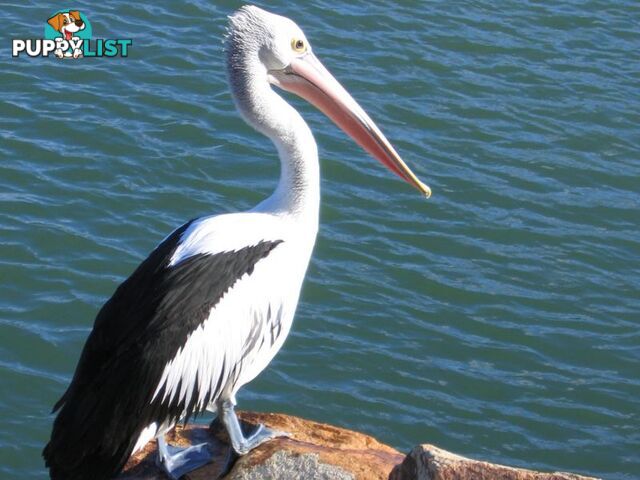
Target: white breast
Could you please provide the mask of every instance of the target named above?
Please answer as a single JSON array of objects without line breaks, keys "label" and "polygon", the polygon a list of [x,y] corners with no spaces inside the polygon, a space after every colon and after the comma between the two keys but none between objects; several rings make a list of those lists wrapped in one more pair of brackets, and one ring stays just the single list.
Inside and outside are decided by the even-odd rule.
[{"label": "white breast", "polygon": [[183,241],[171,259],[172,266],[197,253],[216,253],[236,250],[265,241],[283,240],[266,257],[257,262],[252,272],[241,277],[211,310],[207,319],[190,336],[174,358],[167,363],[153,397],[164,391],[162,401],[183,400],[186,405],[197,394],[197,409],[204,409],[213,399],[209,392],[221,391],[222,398],[232,398],[240,387],[255,378],[268,364],[281,347],[290,329],[304,276],[315,240],[315,230],[301,228],[289,218],[254,212],[210,217],[193,224],[184,234]]}]

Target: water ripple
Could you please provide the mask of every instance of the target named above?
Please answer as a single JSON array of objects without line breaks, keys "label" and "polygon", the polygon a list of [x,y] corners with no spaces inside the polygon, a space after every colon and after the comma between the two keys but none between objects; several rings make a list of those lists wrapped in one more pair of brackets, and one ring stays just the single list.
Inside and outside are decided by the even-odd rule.
[{"label": "water ripple", "polygon": [[[428,441],[464,454],[534,468],[577,471],[613,479],[631,479],[639,470],[640,381],[638,377],[640,289],[639,183],[638,6],[630,1],[550,4],[519,2],[428,3],[356,0],[340,7],[322,0],[311,5],[281,3],[270,7],[301,22],[318,56],[376,120],[406,160],[433,189],[434,197],[427,203],[363,153],[319,113],[300,100],[291,99],[315,131],[322,159],[322,226],[292,335],[272,366],[242,393],[242,408],[283,411],[367,431],[403,450]],[[0,57],[0,198],[3,241],[0,247],[0,376],[2,417],[8,420],[0,435],[0,472],[6,477],[43,478],[39,452],[50,429],[49,409],[67,385],[97,309],[146,254],[171,230],[193,216],[247,209],[272,191],[278,172],[272,145],[246,126],[235,112],[225,82],[222,36],[231,5],[192,0],[179,4],[127,3],[124,19],[121,2],[79,7],[93,20],[95,36],[134,38],[130,58],[74,62]],[[5,8],[11,34],[29,39],[38,33],[29,22],[51,6],[10,2]]]}]

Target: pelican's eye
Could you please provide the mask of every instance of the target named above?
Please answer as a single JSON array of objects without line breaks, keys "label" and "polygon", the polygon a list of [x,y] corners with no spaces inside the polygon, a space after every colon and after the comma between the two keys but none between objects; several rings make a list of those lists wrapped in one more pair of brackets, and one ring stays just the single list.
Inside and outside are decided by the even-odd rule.
[{"label": "pelican's eye", "polygon": [[302,53],[306,51],[307,50],[307,46],[305,41],[301,39],[295,38],[293,38],[291,42],[291,46],[294,51],[298,53]]}]

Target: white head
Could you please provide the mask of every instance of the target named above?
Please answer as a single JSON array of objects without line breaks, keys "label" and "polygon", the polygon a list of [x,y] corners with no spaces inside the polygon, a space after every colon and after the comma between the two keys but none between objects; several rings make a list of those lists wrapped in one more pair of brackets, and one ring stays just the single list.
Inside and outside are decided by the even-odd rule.
[{"label": "white head", "polygon": [[231,67],[245,65],[249,62],[257,62],[262,68],[262,72],[253,72],[264,74],[265,80],[268,70],[281,70],[287,67],[296,58],[311,50],[303,31],[291,20],[285,17],[273,14],[254,6],[244,6],[229,17],[230,22],[228,30],[227,42],[228,66]]},{"label": "white head", "polygon": [[261,110],[260,95],[256,94],[273,85],[301,96],[321,110],[368,152],[395,173],[429,197],[430,189],[413,174],[375,124],[358,104],[316,58],[304,33],[295,23],[287,18],[267,12],[255,6],[244,6],[231,16],[226,44],[228,77],[231,89],[239,109],[247,119],[255,125],[260,119],[254,120],[255,114]]}]

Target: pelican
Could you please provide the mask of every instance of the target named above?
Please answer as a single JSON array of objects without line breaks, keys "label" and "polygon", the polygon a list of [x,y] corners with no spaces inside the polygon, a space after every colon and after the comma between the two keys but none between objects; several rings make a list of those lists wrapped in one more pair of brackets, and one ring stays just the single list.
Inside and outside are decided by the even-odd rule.
[{"label": "pelican", "polygon": [[317,143],[303,118],[272,87],[295,93],[316,106],[375,158],[427,197],[431,191],[411,171],[367,114],[317,59],[304,33],[292,20],[246,5],[231,15],[226,42],[226,62],[229,86],[236,106],[245,121],[274,142],[281,162],[280,178],[274,193],[248,212],[194,218],[168,235],[118,288],[100,310],[82,352],[72,382],[52,410],[57,413],[50,440],[43,452],[52,480],[108,479],[118,474],[130,456],[152,439],[157,439],[159,463],[174,480],[212,459],[205,443],[181,449],[167,444],[164,434],[176,424],[206,410],[215,412],[228,432],[233,450],[241,456],[268,440],[284,434],[261,426],[245,438],[234,410],[237,391],[264,370],[282,346],[290,330],[318,229],[320,193]]}]

